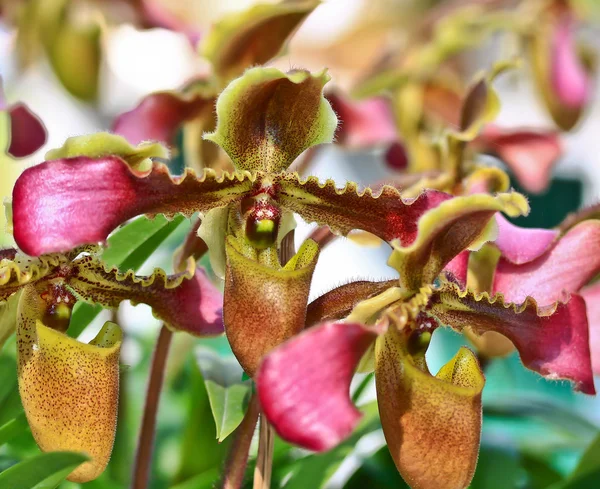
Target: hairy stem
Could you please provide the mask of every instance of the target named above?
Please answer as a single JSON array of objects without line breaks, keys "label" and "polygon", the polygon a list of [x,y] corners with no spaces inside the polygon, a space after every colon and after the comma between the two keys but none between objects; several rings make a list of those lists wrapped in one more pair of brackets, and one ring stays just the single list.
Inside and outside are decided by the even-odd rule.
[{"label": "hairy stem", "polygon": [[256,465],[254,475],[253,489],[270,489],[273,458],[274,441],[275,435],[274,431],[262,413],[260,419],[259,444]]},{"label": "hairy stem", "polygon": [[253,436],[256,426],[260,409],[257,395],[253,394],[249,404],[248,409],[241,424],[236,428],[230,448],[226,459],[221,481],[218,487],[222,489],[240,489],[243,483],[248,459],[249,452]]},{"label": "hairy stem", "polygon": [[142,422],[134,465],[132,489],[147,489],[152,458],[157,411],[164,377],[165,367],[167,357],[173,333],[164,325],[161,328],[155,349],[153,355]]}]

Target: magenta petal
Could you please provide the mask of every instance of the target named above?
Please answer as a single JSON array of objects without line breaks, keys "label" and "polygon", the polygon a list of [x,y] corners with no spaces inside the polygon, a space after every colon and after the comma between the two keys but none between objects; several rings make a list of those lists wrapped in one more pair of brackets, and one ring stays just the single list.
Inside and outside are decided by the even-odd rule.
[{"label": "magenta petal", "polygon": [[398,141],[391,144],[384,154],[384,158],[386,163],[392,170],[401,171],[406,170],[408,166],[408,155],[404,146]]},{"label": "magenta petal", "polygon": [[570,230],[556,242],[550,249],[533,261],[519,265],[502,258],[499,261],[494,278],[493,293],[502,292],[508,301],[519,303],[524,301],[527,296],[533,297],[540,305],[547,305],[553,302],[564,298],[565,293],[577,292],[580,288],[591,280],[600,270],[600,221],[592,220],[582,222]]},{"label": "magenta petal", "polygon": [[551,65],[551,81],[555,94],[563,105],[575,109],[581,108],[590,98],[591,84],[587,73],[578,56],[576,44],[573,37],[571,16],[563,15],[559,20],[552,40],[550,61]]},{"label": "magenta petal", "polygon": [[27,156],[35,152],[46,142],[47,134],[44,126],[39,118],[23,103],[18,103],[11,106],[9,110],[11,121],[11,137],[8,152],[12,157],[19,158]]},{"label": "magenta petal", "polygon": [[590,347],[593,373],[600,376],[600,281],[590,286],[585,287],[580,291],[586,303],[587,313],[589,327]]},{"label": "magenta petal", "polygon": [[158,141],[167,145],[171,144],[177,131],[183,122],[192,118],[208,104],[212,105],[213,101],[208,101],[200,96],[187,98],[168,92],[158,92],[147,96],[133,109],[120,115],[113,124],[113,132],[123,136],[132,144],[136,145],[143,141],[151,140]]},{"label": "magenta petal", "polygon": [[185,22],[169,11],[159,2],[155,0],[141,0],[141,6],[146,22],[152,26],[164,28],[170,30],[184,34],[188,39],[193,48],[196,46],[202,37],[201,31],[196,27]]},{"label": "magenta petal", "polygon": [[504,216],[497,214],[496,219],[498,227],[498,237],[495,242],[496,245],[502,253],[502,257],[514,264],[523,264],[531,261],[537,258],[547,251],[560,234],[558,230],[535,228],[523,228],[510,223]]},{"label": "magenta petal", "polygon": [[553,131],[540,131],[520,129],[516,130],[503,130],[493,126],[487,126],[475,144],[483,147],[483,151],[494,154],[504,161],[527,191],[535,193],[541,192],[547,188],[552,172],[552,168],[562,153],[562,148],[558,134]]},{"label": "magenta petal", "polygon": [[389,103],[384,98],[373,98],[358,102],[350,101],[334,92],[326,96],[339,119],[339,124],[336,136],[337,142],[353,147],[366,147],[395,142],[398,138],[393,116]]},{"label": "magenta petal", "polygon": [[324,451],[332,448],[351,433],[361,416],[349,398],[349,387],[358,362],[376,337],[375,333],[356,323],[324,323],[307,330],[274,350],[264,358],[256,378],[258,391],[263,411],[278,433],[283,439],[311,450]]},{"label": "magenta petal", "polygon": [[456,281],[462,286],[466,285],[467,278],[468,266],[470,251],[464,250],[456,256],[448,263],[444,269],[445,272],[450,272]]},{"label": "magenta petal", "polygon": [[175,214],[179,212],[189,215],[196,211],[202,212],[237,201],[250,186],[252,182],[227,175],[217,178],[214,172],[208,171],[201,180],[192,173],[173,179],[164,165],[154,164],[152,171],[146,174],[135,173],[121,158],[110,156],[102,158],[77,157],[46,162],[25,170],[16,182],[13,192],[13,214],[14,236],[19,247],[27,254],[35,256],[46,253],[66,251],[83,244],[104,242],[111,231],[127,220],[141,214]]}]

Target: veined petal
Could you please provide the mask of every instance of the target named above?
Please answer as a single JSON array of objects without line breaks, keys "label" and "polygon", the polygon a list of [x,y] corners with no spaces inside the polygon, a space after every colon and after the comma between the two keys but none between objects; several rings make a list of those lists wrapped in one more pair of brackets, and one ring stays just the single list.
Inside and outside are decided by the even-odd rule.
[{"label": "veined petal", "polygon": [[538,193],[546,189],[549,183],[552,172],[552,168],[562,153],[562,147],[558,135],[555,131],[515,130],[505,130],[489,125],[483,131],[479,138],[475,140],[473,144],[479,151],[495,155],[502,159],[515,175],[523,187],[529,192]]},{"label": "veined petal", "polygon": [[409,354],[408,337],[404,332],[390,326],[387,333],[377,339],[375,348],[376,368],[375,372],[379,412],[388,447],[401,475],[413,489],[463,489],[468,486],[473,476],[478,456],[482,417],[481,394],[485,380],[476,358],[471,351],[463,347],[452,360],[441,369],[435,377],[431,375],[422,361],[417,361]]},{"label": "veined petal", "polygon": [[418,222],[418,233],[414,241],[407,243],[393,243],[394,249],[388,263],[400,273],[400,282],[409,290],[416,290],[422,285],[433,283],[444,267],[455,257],[468,247],[473,247],[495,238],[495,228],[490,228],[490,221],[496,212],[501,211],[511,216],[526,214],[529,209],[527,202],[523,196],[515,192],[495,195],[478,194],[452,198],[426,213]]},{"label": "veined petal", "polygon": [[554,242],[559,236],[559,231],[553,229],[531,228],[522,228],[511,223],[501,215],[496,215],[496,221],[498,228],[498,236],[494,243],[502,253],[502,257],[514,264],[520,265],[534,260],[539,257],[550,249]]},{"label": "veined petal", "polygon": [[37,151],[40,147],[44,145],[47,139],[47,134],[44,126],[40,119],[24,103],[18,103],[13,105],[8,109],[10,114],[10,144],[8,148],[8,153],[15,158],[19,158],[27,156]]},{"label": "veined petal", "polygon": [[319,4],[319,0],[302,0],[302,1],[260,4],[252,6],[245,11],[233,13],[223,18],[215,24],[200,44],[200,54],[212,62],[215,73],[224,81],[240,75],[247,67],[264,64],[279,53],[284,47],[287,40],[301,23]]},{"label": "veined petal", "polygon": [[178,93],[174,91],[166,91],[153,93],[147,96],[133,109],[120,115],[113,124],[113,131],[124,137],[132,144],[136,144],[150,140],[157,141],[169,146],[172,144],[177,131],[184,122],[199,116],[204,112],[211,116],[215,100],[215,95],[203,93]]},{"label": "veined petal", "polygon": [[225,150],[238,170],[262,170],[268,172],[279,172],[286,169],[298,155],[311,146],[332,141],[337,124],[337,119],[329,103],[323,95],[323,88],[330,78],[325,71],[313,75],[309,71],[298,70],[284,73],[274,68],[257,67],[246,71],[244,75],[230,83],[217,99],[217,127],[214,133],[206,134],[204,138],[214,142]]},{"label": "veined petal", "polygon": [[424,191],[415,199],[403,199],[399,191],[385,184],[377,193],[369,188],[359,191],[358,184],[349,181],[343,189],[337,189],[334,180],[326,180],[323,184],[314,176],[302,181],[296,172],[282,175],[277,182],[280,188],[277,198],[280,205],[300,215],[307,221],[329,226],[333,232],[345,235],[355,228],[367,231],[387,241],[398,239],[404,244],[413,241],[417,231],[417,222],[422,215],[442,202],[451,198],[448,194],[435,191]]},{"label": "veined petal", "polygon": [[263,356],[272,349],[302,330],[305,324],[306,309],[311,280],[318,257],[318,247],[314,241],[308,239],[284,268],[276,269],[262,264],[245,256],[232,237],[228,237],[226,249],[227,255],[227,266],[225,284],[223,317],[227,337],[234,353],[247,374],[253,377]]},{"label": "veined petal", "polygon": [[590,345],[593,373],[600,376],[600,281],[592,285],[584,287],[581,291],[581,294],[585,301],[589,326]]},{"label": "veined petal", "polygon": [[462,291],[454,284],[446,283],[431,298],[428,314],[442,323],[458,330],[468,327],[480,335],[488,331],[495,331],[504,335],[511,340],[519,352],[525,366],[550,379],[565,379],[573,381],[576,389],[588,394],[595,394],[590,359],[590,352],[585,302],[579,295],[572,295],[566,304],[558,302],[546,307],[538,307],[535,300],[529,297],[520,305],[506,302],[501,293],[491,297],[486,293],[477,294],[468,290]]},{"label": "veined petal", "polygon": [[110,458],[116,427],[119,385],[119,355],[122,333],[115,323],[106,323],[96,338],[89,344],[84,344],[64,334],[46,327],[40,320],[44,313],[46,305],[37,294],[33,286],[28,286],[23,290],[18,309],[18,329],[17,338],[19,389],[21,398],[33,436],[43,451],[70,451],[85,452],[91,457],[91,461],[84,463],[69,475],[68,479],[77,482],[86,482],[99,476],[104,470]]},{"label": "veined petal", "polygon": [[561,237],[545,252],[536,259],[520,265],[511,263],[505,259],[501,258],[497,266],[492,291],[502,293],[507,300],[518,303],[524,301],[527,296],[532,296],[540,305],[547,305],[564,298],[566,294],[576,292],[593,278],[600,270],[600,220],[589,220],[578,224]]},{"label": "veined petal", "polygon": [[38,258],[27,256],[17,251],[12,257],[4,258],[0,255],[0,303],[22,288],[27,284],[35,282],[41,279],[57,269],[68,261],[66,256],[58,254],[54,254],[44,255]]},{"label": "veined petal", "polygon": [[398,280],[389,280],[380,282],[362,281],[352,282],[336,288],[322,295],[311,302],[308,306],[306,316],[306,326],[308,327],[321,322],[338,320],[347,317],[357,304],[362,301],[370,298],[383,292],[389,288],[397,285]]},{"label": "veined petal", "polygon": [[213,208],[225,206],[240,200],[251,187],[255,177],[246,172],[226,173],[219,175],[214,170],[206,169],[200,178],[188,169],[182,177],[171,178],[165,165],[155,163],[151,171],[143,174],[131,170],[125,162],[116,156],[95,159],[80,157],[46,162],[26,170],[17,181],[13,192],[14,224],[14,236],[21,249],[31,255],[67,250],[85,243],[104,242],[111,231],[126,220],[141,214],[156,214],[163,213],[170,216],[180,213],[190,215],[196,211],[205,212]]},{"label": "veined petal", "polygon": [[184,272],[169,276],[157,268],[151,276],[135,276],[132,270],[124,273],[115,268],[109,269],[97,258],[92,255],[88,255],[75,260],[66,280],[70,288],[85,300],[115,309],[124,300],[131,300],[133,304],[142,303],[150,305],[155,316],[163,321],[176,331],[184,331],[196,336],[217,335],[223,333],[222,310],[223,299],[221,293],[210,281],[201,269],[196,269],[193,260],[189,260],[190,267]]},{"label": "veined petal", "polygon": [[351,401],[349,395],[350,384],[358,362],[377,335],[374,330],[369,329],[358,323],[324,323],[309,329],[270,352],[264,359],[256,376],[257,388],[263,411],[277,432],[283,439],[311,450],[322,451],[328,450],[350,435],[360,418],[360,414]]}]

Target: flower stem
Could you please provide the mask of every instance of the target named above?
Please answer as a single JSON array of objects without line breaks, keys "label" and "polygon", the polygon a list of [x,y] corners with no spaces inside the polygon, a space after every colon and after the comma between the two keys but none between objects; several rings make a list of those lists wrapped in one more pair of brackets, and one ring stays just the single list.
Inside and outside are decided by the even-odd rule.
[{"label": "flower stem", "polygon": [[257,422],[260,409],[257,395],[253,394],[250,400],[247,411],[242,422],[234,432],[234,436],[225,463],[221,482],[219,486],[222,489],[240,489],[243,483],[247,464],[250,447]]},{"label": "flower stem", "polygon": [[144,411],[134,466],[132,489],[146,489],[148,485],[153,449],[157,412],[164,376],[166,360],[173,333],[164,325],[161,328],[153,356],[146,397]]},{"label": "flower stem", "polygon": [[262,413],[260,419],[259,444],[256,465],[254,475],[253,489],[270,489],[271,478],[273,459],[274,440],[275,436],[274,430],[268,422]]}]

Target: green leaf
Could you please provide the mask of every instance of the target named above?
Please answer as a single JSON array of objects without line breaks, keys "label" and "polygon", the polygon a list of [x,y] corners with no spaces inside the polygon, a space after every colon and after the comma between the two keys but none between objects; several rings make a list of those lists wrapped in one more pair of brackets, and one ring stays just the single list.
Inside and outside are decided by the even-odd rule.
[{"label": "green leaf", "polygon": [[29,429],[24,411],[17,416],[9,421],[0,426],[0,447],[15,437],[25,432]]},{"label": "green leaf", "polygon": [[597,486],[600,479],[600,432],[595,438],[585,451],[582,456],[578,465],[573,472],[565,481],[553,485],[548,489],[589,489]]},{"label": "green leaf", "polygon": [[87,461],[88,457],[80,453],[66,452],[51,452],[49,453],[42,453],[34,457],[21,462],[0,473],[0,486],[3,489],[53,489],[61,482],[76,468],[82,463]]},{"label": "green leaf", "polygon": [[205,347],[199,347],[196,352],[197,363],[203,375],[212,413],[215,421],[217,439],[221,442],[234,431],[241,422],[245,414],[248,400],[252,390],[252,381],[240,381],[242,374],[242,369],[234,359],[221,357],[215,352]]},{"label": "green leaf", "polygon": [[189,479],[184,482],[171,486],[170,489],[212,489],[215,487],[214,482],[219,476],[219,471],[217,468],[213,468],[196,476]]},{"label": "green leaf", "polygon": [[[109,247],[104,251],[102,257],[108,266],[116,266],[122,270],[138,270],[150,256],[179,226],[186,218],[182,216],[177,216],[170,221],[160,214],[152,220],[142,217],[122,227],[108,238]],[[70,336],[77,337],[89,325],[102,310],[102,306],[79,302],[74,309],[71,321],[72,325],[69,330]]]},{"label": "green leaf", "polygon": [[515,488],[519,486],[519,482],[522,478],[522,467],[520,466],[518,454],[514,452],[496,447],[482,446],[480,452],[476,471],[472,482],[470,486],[471,489],[500,489]]},{"label": "green leaf", "polygon": [[350,478],[344,486],[344,489],[362,489],[368,487],[376,487],[379,489],[409,489],[409,486],[403,481],[396,468],[386,445],[362,462],[360,467]]}]

